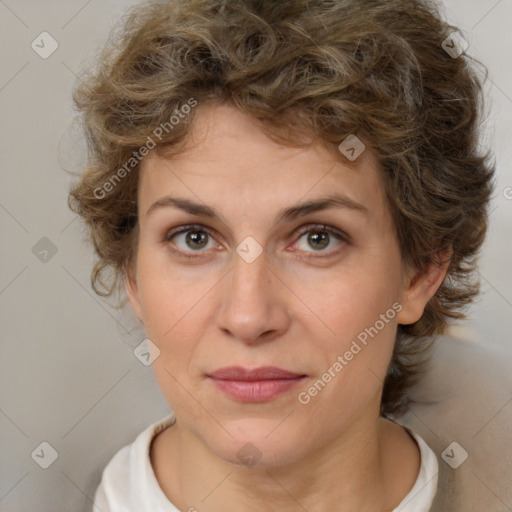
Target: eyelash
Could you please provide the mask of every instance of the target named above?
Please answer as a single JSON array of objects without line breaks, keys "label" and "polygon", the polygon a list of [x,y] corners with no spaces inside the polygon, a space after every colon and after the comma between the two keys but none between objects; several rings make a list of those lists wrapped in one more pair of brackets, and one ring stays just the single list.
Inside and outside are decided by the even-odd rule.
[{"label": "eyelash", "polygon": [[[300,240],[304,234],[311,232],[326,232],[335,237],[342,242],[349,244],[352,242],[349,236],[343,232],[330,226],[323,224],[308,224],[300,229],[297,240]],[[214,237],[211,231],[207,228],[198,224],[193,224],[180,227],[167,233],[164,242],[170,242],[176,235],[194,231],[207,233],[212,239]],[[170,248],[172,252],[177,254],[181,257],[185,258],[189,260],[201,257],[203,256],[201,254],[193,255],[185,253],[183,251]],[[337,254],[342,249],[334,249],[329,251],[318,251],[321,252],[326,252],[325,256],[321,255],[317,256],[306,256],[312,258],[320,258],[331,257]],[[198,253],[203,252],[199,249]]]}]

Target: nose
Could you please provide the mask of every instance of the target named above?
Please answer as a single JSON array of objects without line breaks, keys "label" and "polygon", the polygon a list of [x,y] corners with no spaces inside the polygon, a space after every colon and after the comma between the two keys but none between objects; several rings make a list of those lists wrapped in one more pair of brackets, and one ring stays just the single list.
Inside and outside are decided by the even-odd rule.
[{"label": "nose", "polygon": [[221,288],[221,299],[217,319],[218,327],[232,337],[249,345],[260,344],[276,339],[288,329],[290,322],[290,317],[287,302],[292,293],[269,265],[268,259],[263,251],[251,264],[235,253],[233,267],[224,280],[224,284]]}]

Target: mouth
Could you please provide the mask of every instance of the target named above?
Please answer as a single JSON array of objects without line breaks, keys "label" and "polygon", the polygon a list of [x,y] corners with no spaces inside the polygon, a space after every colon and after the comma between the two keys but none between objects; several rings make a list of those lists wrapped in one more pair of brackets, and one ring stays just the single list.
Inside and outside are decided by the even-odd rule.
[{"label": "mouth", "polygon": [[288,371],[280,368],[268,366],[252,369],[248,369],[240,367],[228,367],[217,370],[207,375],[215,387],[229,397],[236,400],[244,402],[262,402],[271,400],[290,390],[308,377],[306,375]]}]

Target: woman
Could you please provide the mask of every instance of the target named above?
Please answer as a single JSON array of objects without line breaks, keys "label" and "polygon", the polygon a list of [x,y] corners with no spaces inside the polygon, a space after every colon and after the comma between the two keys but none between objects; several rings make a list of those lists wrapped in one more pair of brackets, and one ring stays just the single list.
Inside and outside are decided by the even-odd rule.
[{"label": "woman", "polygon": [[438,492],[439,464],[435,453],[418,434],[398,423],[408,405],[407,389],[419,378],[431,341],[479,292],[473,278],[476,254],[484,239],[494,168],[476,149],[482,87],[456,29],[442,21],[433,4],[417,1],[337,1],[181,0],[136,5],[104,50],[99,68],[76,89],[75,102],[82,113],[90,150],[90,165],[71,192],[71,207],[87,221],[98,257],[93,273],[93,287],[104,296],[124,287],[132,307],[146,330],[145,353],[172,413],[118,452],[104,470],[94,503],[102,511],[338,510],[363,512],[456,510],[446,493]]}]

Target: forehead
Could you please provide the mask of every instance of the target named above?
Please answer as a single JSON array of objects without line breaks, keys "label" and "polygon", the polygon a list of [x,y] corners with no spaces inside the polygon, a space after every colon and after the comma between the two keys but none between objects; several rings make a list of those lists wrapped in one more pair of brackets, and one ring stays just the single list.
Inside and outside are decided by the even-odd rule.
[{"label": "forehead", "polygon": [[139,203],[145,212],[154,201],[167,194],[178,195],[195,201],[218,205],[221,210],[237,205],[245,210],[257,204],[273,210],[285,203],[301,202],[334,193],[340,193],[365,206],[378,216],[385,215],[387,209],[377,160],[370,150],[366,149],[357,159],[355,164],[350,164],[342,154],[336,154],[318,140],[305,147],[292,147],[280,144],[267,136],[255,120],[229,105],[209,105],[197,109],[183,152],[167,159],[152,153],[142,161],[139,189]]}]

